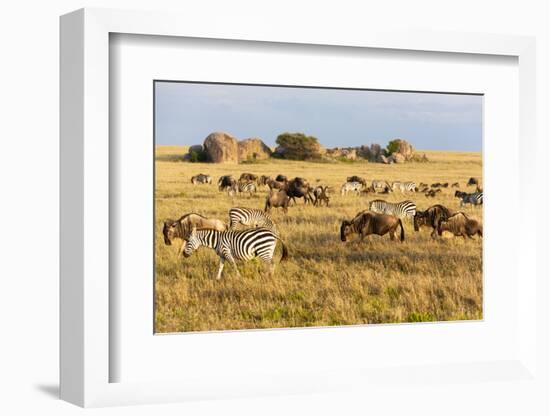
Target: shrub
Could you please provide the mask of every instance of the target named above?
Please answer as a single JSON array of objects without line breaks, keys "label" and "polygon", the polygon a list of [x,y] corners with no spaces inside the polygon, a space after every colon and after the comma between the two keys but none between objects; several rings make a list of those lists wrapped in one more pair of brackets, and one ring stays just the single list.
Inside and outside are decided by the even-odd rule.
[{"label": "shrub", "polygon": [[321,147],[316,137],[306,135],[302,133],[283,133],[277,137],[276,142],[279,147],[277,148],[276,152],[286,159],[297,160],[302,160],[319,159],[321,156]]},{"label": "shrub", "polygon": [[193,150],[190,154],[190,156],[189,161],[194,163],[199,162],[205,162],[207,159],[207,155],[205,151],[199,151]]}]

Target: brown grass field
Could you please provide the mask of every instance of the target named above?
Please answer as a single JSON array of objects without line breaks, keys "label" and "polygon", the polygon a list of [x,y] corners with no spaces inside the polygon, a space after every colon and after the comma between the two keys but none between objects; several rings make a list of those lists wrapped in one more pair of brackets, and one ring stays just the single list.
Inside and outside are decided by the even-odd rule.
[{"label": "brown grass field", "polygon": [[[187,152],[185,146],[158,146],[156,150],[156,237],[155,332],[174,332],[341,325],[482,319],[482,241],[476,237],[472,240],[459,237],[431,239],[428,227],[415,233],[411,222],[405,221],[406,239],[404,243],[390,241],[388,236],[370,236],[363,241],[340,242],[339,227],[343,219],[351,219],[358,212],[367,208],[369,201],[379,197],[393,202],[410,199],[422,210],[436,203],[458,210],[460,201],[453,196],[455,189],[448,188],[434,198],[427,198],[422,194],[394,192],[388,195],[340,196],[339,189],[347,176],[356,174],[367,179],[408,180],[419,182],[460,182],[460,189],[465,190],[468,177],[482,177],[482,158],[480,153],[425,151],[431,162],[388,165],[359,162],[322,163],[275,160],[253,164],[215,164],[183,162],[181,156]],[[302,199],[290,207],[287,216],[275,208],[271,213],[289,250],[289,261],[278,264],[281,252],[279,244],[275,255],[276,269],[272,278],[260,260],[237,264],[243,279],[237,277],[231,265],[227,263],[221,280],[215,280],[219,259],[213,250],[203,247],[187,259],[177,259],[180,240],[168,247],[163,243],[162,222],[168,218],[176,219],[186,213],[195,212],[226,221],[229,208],[239,206],[263,209],[267,190],[261,189],[254,197],[242,196],[231,197],[218,191],[216,183],[219,176],[232,173],[237,179],[242,172],[272,175],[282,173],[290,177],[303,176],[313,183],[332,186],[331,200],[328,208],[305,205]],[[214,185],[192,185],[189,177],[199,173],[212,174]],[[482,220],[482,207],[462,209],[469,215]]]}]

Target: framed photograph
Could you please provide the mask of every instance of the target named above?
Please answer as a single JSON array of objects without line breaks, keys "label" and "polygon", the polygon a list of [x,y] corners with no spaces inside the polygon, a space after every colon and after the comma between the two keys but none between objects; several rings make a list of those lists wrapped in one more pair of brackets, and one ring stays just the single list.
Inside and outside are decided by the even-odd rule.
[{"label": "framed photograph", "polygon": [[[306,40],[299,31],[279,32],[275,26],[242,36],[222,27],[207,29],[189,19],[166,14],[83,9],[61,17],[61,398],[82,406],[94,406],[322,392],[396,389],[406,391],[413,384],[428,391],[430,383],[466,382],[481,389],[485,382],[536,383],[535,233],[526,214],[531,196],[529,153],[534,144],[534,39],[493,35],[365,32],[360,38],[309,33]],[[515,227],[503,227],[512,211],[518,213]]]}]

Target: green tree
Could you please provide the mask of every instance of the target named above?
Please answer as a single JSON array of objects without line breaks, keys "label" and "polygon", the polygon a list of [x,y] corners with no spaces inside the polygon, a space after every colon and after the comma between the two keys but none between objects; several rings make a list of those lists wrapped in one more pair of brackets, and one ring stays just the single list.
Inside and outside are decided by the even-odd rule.
[{"label": "green tree", "polygon": [[387,156],[389,156],[396,152],[399,148],[400,139],[396,139],[389,142],[386,147],[386,152]]},{"label": "green tree", "polygon": [[277,151],[284,159],[299,160],[318,159],[322,156],[320,152],[321,148],[317,138],[313,136],[307,136],[302,133],[290,133],[286,132],[277,137],[276,142],[279,147]]}]

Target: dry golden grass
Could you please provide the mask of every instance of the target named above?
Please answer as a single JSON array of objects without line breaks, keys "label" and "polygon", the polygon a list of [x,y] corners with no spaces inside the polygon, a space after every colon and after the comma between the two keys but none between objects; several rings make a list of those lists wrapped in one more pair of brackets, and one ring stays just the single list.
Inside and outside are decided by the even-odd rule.
[{"label": "dry golden grass", "polygon": [[[232,165],[191,163],[181,162],[186,147],[158,146],[157,150],[156,173],[156,332],[167,332],[408,322],[482,319],[482,243],[479,239],[447,238],[432,240],[427,227],[415,234],[411,223],[405,223],[406,242],[390,242],[389,237],[370,236],[362,243],[356,241],[342,243],[339,238],[340,221],[368,207],[368,201],[378,197],[391,201],[412,199],[421,210],[438,202],[452,209],[459,209],[459,200],[453,197],[454,189],[448,188],[434,198],[427,198],[421,194],[394,194],[364,197],[339,195],[339,188],[347,176],[356,174],[367,179],[412,180],[419,182],[459,182],[463,191],[469,176],[481,177],[481,153],[426,152],[430,162],[389,165],[362,163],[317,163],[274,160],[265,163]],[[190,176],[200,173],[211,174],[215,183],[222,174],[232,174],[237,177],[243,172],[306,177],[312,184],[328,184],[333,190],[329,208],[304,205],[303,200],[290,207],[288,216],[274,209],[272,215],[290,252],[290,260],[277,265],[274,276],[270,278],[267,268],[259,261],[238,264],[243,277],[239,280],[230,264],[226,264],[221,281],[214,280],[219,260],[213,249],[201,248],[188,259],[176,259],[180,241],[166,247],[162,237],[162,223],[167,218],[177,219],[185,213],[196,212],[227,221],[227,210],[234,206],[263,208],[267,191],[262,190],[254,197],[232,197],[219,192],[216,185],[191,185]],[[465,208],[469,215],[482,219],[482,208]],[[277,248],[275,259],[278,264],[281,248]]]}]

